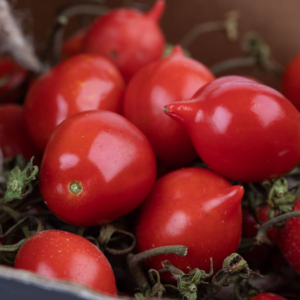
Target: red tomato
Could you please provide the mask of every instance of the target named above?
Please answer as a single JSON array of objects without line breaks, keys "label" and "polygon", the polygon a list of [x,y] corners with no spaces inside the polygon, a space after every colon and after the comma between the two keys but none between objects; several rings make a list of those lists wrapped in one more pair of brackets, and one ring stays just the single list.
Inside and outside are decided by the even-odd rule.
[{"label": "red tomato", "polygon": [[284,72],[282,80],[282,91],[285,96],[295,105],[298,110],[300,110],[300,54],[297,55],[297,56],[293,58],[289,64],[287,66]]},{"label": "red tomato", "polygon": [[61,51],[63,56],[69,57],[80,53],[81,51],[82,53],[82,46],[83,40],[85,36],[87,30],[86,28],[76,32],[63,43],[62,49]]},{"label": "red tomato", "polygon": [[33,85],[28,94],[25,103],[25,122],[29,133],[34,142],[40,150],[44,149],[50,137],[57,125],[70,116],[82,111],[93,110],[107,110],[119,113],[121,110],[123,98],[124,82],[115,66],[106,59],[100,56],[83,54],[69,58],[62,62],[36,81]]},{"label": "red tomato", "polygon": [[46,204],[52,212],[67,223],[80,226],[93,226],[106,223],[125,215],[141,204],[149,194],[154,183],[156,175],[156,163],[154,153],[147,139],[136,127],[123,117],[115,113],[104,111],[90,111],[80,113],[66,120],[56,129],[49,142],[45,151],[40,172],[40,189]]},{"label": "red tomato", "polygon": [[124,103],[124,116],[136,125],[148,138],[154,149],[156,156],[164,163],[170,166],[175,167],[183,166],[192,162],[198,156],[184,126],[165,116],[162,109],[164,105],[185,99],[191,98],[198,89],[214,79],[212,73],[201,63],[189,58],[185,57],[181,48],[177,46],[169,57],[149,65],[139,72],[131,81],[126,92]]},{"label": "red tomato", "polygon": [[0,105],[0,147],[3,154],[3,158],[13,157],[21,154],[24,158],[29,159],[33,156],[40,158],[40,153],[33,144],[25,128],[24,124],[23,111],[23,107],[13,104]]},{"label": "red tomato", "polygon": [[[170,173],[164,176],[156,182],[152,191],[148,198],[141,207],[137,223],[136,234],[139,252],[153,248],[170,245],[184,245],[188,247],[188,254],[184,257],[168,255],[153,257],[146,262],[148,268],[161,269],[161,262],[167,258],[173,265],[183,271],[188,272],[187,267],[198,268],[208,272],[210,268],[210,257],[213,261],[214,273],[221,269],[225,258],[237,250],[241,236],[241,208],[240,204],[244,191],[242,186],[233,186],[223,178],[209,170],[200,168],[184,168]],[[163,280],[170,281],[170,277],[162,273]]]},{"label": "red tomato", "polygon": [[215,80],[198,91],[192,100],[179,102],[165,106],[166,113],[186,126],[196,149],[202,160],[214,171],[224,177],[239,182],[256,182],[279,177],[296,167],[300,161],[300,114],[290,102],[278,92],[271,88],[242,77],[232,76],[227,76]]},{"label": "red tomato", "polygon": [[91,288],[99,292],[115,296],[117,295],[117,291],[114,274],[108,261],[104,255],[97,247],[87,240],[79,236],[72,233],[56,230],[47,230],[34,235],[27,240],[20,249],[16,257],[15,264],[15,268],[34,272],[47,278],[68,280]]},{"label": "red tomato", "polygon": [[27,72],[18,65],[12,60],[6,57],[0,57],[0,99],[1,103],[8,103],[15,102],[21,94],[21,90],[19,89],[20,85],[24,82]]},{"label": "red tomato", "polygon": [[83,50],[84,52],[101,54],[111,60],[120,70],[126,81],[129,81],[134,74],[143,67],[150,63],[159,59],[163,54],[165,42],[163,34],[157,23],[158,23],[165,6],[165,0],[157,0],[156,5],[146,15],[133,9],[116,9],[103,16],[99,17],[87,32],[83,42]]},{"label": "red tomato", "polygon": [[[300,251],[299,253],[300,245],[300,217],[295,217],[297,218],[292,218],[287,220],[285,226],[279,232],[279,246],[282,253],[285,258],[292,267],[300,274]],[[293,211],[300,211],[300,197],[294,204]]]},{"label": "red tomato", "polygon": [[286,300],[286,299],[280,296],[274,294],[268,293],[260,293],[260,294],[250,299],[251,300]]}]

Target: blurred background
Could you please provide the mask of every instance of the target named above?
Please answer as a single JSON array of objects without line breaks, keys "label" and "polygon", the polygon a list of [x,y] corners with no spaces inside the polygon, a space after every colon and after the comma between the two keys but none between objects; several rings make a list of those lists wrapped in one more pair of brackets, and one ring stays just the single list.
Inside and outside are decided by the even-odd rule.
[{"label": "blurred background", "polygon": [[[300,0],[294,0],[283,1],[279,0],[185,0],[166,0],[166,10],[161,21],[161,26],[169,43],[175,44],[179,42],[186,33],[196,24],[214,21],[223,20],[227,11],[235,10],[240,13],[239,24],[239,39],[234,42],[229,42],[224,32],[215,32],[204,34],[191,44],[189,50],[194,58],[200,61],[209,67],[225,59],[244,56],[241,46],[241,39],[244,33],[250,30],[254,30],[260,33],[270,47],[272,59],[284,65],[300,50],[300,41],[298,29],[300,25],[299,13],[300,9]],[[28,36],[33,40],[38,52],[42,50],[48,38],[54,23],[55,11],[68,1],[60,0],[43,1],[39,0],[10,0],[14,12]],[[274,75],[251,68],[239,68],[222,73],[222,75],[229,74],[247,75],[255,77],[274,87],[279,87],[279,80]],[[146,11],[154,4],[155,0],[102,0],[103,4],[111,8],[127,5]],[[66,37],[89,21],[86,17],[76,18],[67,25]]]}]

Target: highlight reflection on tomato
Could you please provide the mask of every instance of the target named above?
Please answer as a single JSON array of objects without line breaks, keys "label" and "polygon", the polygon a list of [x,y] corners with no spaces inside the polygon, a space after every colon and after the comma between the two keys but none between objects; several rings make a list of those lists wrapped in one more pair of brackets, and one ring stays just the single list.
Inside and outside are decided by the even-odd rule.
[{"label": "highlight reflection on tomato", "polygon": [[60,63],[40,78],[34,83],[27,96],[24,109],[25,123],[29,134],[33,141],[40,150],[44,149],[50,137],[57,125],[67,118],[81,111],[94,110],[108,110],[120,113],[122,105],[124,88],[124,82],[119,72],[113,64],[103,57],[94,55],[81,54],[70,58]]},{"label": "highlight reflection on tomato", "polygon": [[[188,271],[187,267],[198,268],[207,272],[210,270],[210,258],[212,258],[214,273],[221,269],[224,259],[236,251],[240,243],[242,221],[240,204],[243,196],[244,190],[242,186],[232,186],[228,181],[209,170],[200,168],[183,168],[170,173],[159,179],[155,184],[150,195],[141,207],[136,226],[136,233],[138,248],[140,252],[158,247],[170,245],[184,245],[188,247],[188,254],[184,257],[173,255],[164,255],[150,258],[146,262],[147,268],[161,269],[161,262],[167,259],[176,267],[184,272]],[[163,272],[161,275],[164,280],[171,281],[171,276]]]},{"label": "highlight reflection on tomato", "polygon": [[115,296],[117,295],[117,291],[114,274],[108,261],[102,252],[94,245],[91,242],[80,236],[72,233],[56,230],[46,230],[38,233],[30,237],[23,245],[18,252],[15,262],[15,268],[34,272],[40,275],[48,278],[69,280],[91,288],[99,292]]},{"label": "highlight reflection on tomato", "polygon": [[106,223],[116,219],[130,212],[142,203],[148,195],[154,183],[156,175],[156,163],[154,153],[147,139],[136,127],[123,117],[115,113],[106,111],[89,111],[80,113],[67,119],[57,127],[46,148],[41,166],[40,177],[40,188],[44,201],[52,212],[59,218],[68,223],[79,226],[94,226]]}]

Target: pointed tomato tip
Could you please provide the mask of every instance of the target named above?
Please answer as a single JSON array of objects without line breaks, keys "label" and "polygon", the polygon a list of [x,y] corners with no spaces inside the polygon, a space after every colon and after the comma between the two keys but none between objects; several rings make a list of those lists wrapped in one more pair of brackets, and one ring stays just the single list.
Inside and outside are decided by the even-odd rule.
[{"label": "pointed tomato tip", "polygon": [[164,12],[166,3],[165,4],[165,0],[157,0],[153,7],[152,8],[146,15],[154,21],[154,22],[158,23],[160,20]]},{"label": "pointed tomato tip", "polygon": [[170,55],[170,57],[179,56],[185,56],[185,54],[181,46],[180,45],[176,45],[173,49]]},{"label": "pointed tomato tip", "polygon": [[164,113],[168,113],[168,108],[166,107],[164,107]]}]

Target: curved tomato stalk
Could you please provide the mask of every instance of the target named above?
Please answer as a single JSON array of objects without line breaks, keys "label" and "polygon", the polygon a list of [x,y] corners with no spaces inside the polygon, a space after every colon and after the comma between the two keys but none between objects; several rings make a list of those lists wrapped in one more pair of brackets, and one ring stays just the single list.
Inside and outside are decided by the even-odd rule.
[{"label": "curved tomato stalk", "polygon": [[213,21],[199,24],[194,27],[181,39],[180,44],[183,47],[188,49],[193,42],[200,36],[206,33],[217,31],[222,31],[226,33],[228,40],[232,41],[236,41],[238,37],[238,25],[239,13],[236,11],[230,11],[225,14],[225,19],[220,21]]},{"label": "curved tomato stalk", "polygon": [[[6,245],[0,245],[0,261],[2,260],[9,265],[13,265],[15,257],[18,251],[28,238],[34,234],[44,230],[44,227],[41,221],[37,218],[31,216],[24,218],[11,227],[4,233],[2,231],[2,227],[0,223],[0,239],[6,238]],[[14,240],[16,236],[16,231],[20,230],[21,229],[25,237],[14,244],[9,243]],[[31,230],[31,223],[36,223],[36,230]]]},{"label": "curved tomato stalk", "polygon": [[[136,245],[136,239],[134,234],[116,227],[111,224],[105,224],[99,228],[99,232],[97,229],[97,237],[91,236],[87,230],[89,228],[81,227],[78,231],[78,235],[86,238],[96,242],[96,244],[103,252],[107,252],[114,255],[123,255],[132,252]],[[112,243],[118,240],[118,247],[120,243],[120,239],[125,240],[126,243],[122,243],[122,249],[112,247],[115,245]],[[113,246],[110,246],[111,243]]]},{"label": "curved tomato stalk", "polygon": [[249,31],[244,34],[242,42],[242,48],[245,54],[245,57],[237,57],[225,60],[210,67],[211,71],[216,75],[218,75],[226,71],[237,68],[247,67],[251,68],[255,67],[273,74],[280,77],[283,72],[283,66],[277,62],[271,59],[271,51],[269,46],[264,40],[262,36],[258,33],[253,31]]},{"label": "curved tomato stalk", "polygon": [[10,172],[7,178],[7,189],[4,196],[4,203],[8,203],[16,199],[23,199],[31,193],[33,189],[32,181],[36,180],[36,176],[39,170],[38,166],[33,166],[33,161],[34,157],[33,156],[23,171],[17,166]]}]

